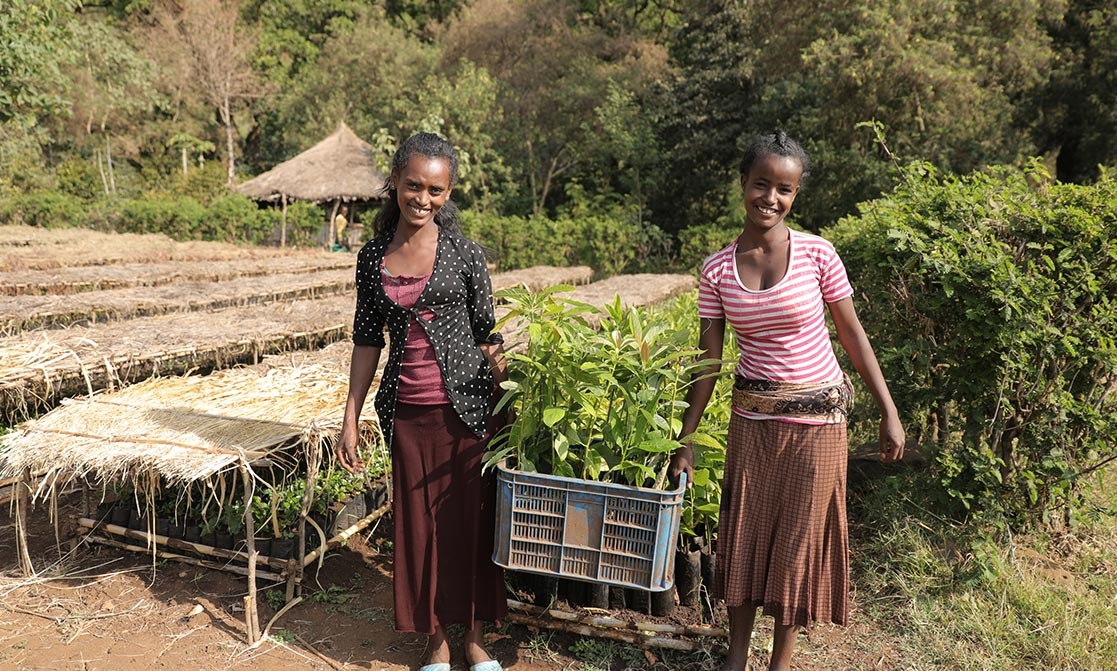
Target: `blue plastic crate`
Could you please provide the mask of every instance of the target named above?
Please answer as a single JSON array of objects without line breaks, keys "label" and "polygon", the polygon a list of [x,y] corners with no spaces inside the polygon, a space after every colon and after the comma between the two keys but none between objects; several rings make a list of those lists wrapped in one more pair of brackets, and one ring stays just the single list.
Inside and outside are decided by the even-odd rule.
[{"label": "blue plastic crate", "polygon": [[508,569],[654,591],[667,590],[673,585],[675,551],[686,480],[673,492],[519,471],[498,467],[496,541],[493,559],[495,563]]}]

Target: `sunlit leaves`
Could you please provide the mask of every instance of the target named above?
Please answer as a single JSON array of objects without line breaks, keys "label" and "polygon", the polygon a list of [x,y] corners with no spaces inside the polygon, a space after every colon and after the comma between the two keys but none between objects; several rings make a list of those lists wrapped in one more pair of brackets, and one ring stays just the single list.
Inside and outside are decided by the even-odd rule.
[{"label": "sunlit leaves", "polygon": [[1073,514],[1076,480],[1117,454],[1117,424],[1110,419],[1117,408],[1111,381],[1117,373],[1117,318],[1111,296],[1117,295],[1117,213],[1117,182],[1108,178],[1091,187],[1053,183],[1038,175],[1004,169],[962,177],[940,176],[929,170],[908,170],[904,183],[890,196],[862,205],[862,216],[845,220],[830,232],[862,296],[857,305],[907,422],[923,434],[923,443],[935,444],[935,476],[942,492],[965,512],[986,514],[1019,526],[1049,518],[1057,511]]}]

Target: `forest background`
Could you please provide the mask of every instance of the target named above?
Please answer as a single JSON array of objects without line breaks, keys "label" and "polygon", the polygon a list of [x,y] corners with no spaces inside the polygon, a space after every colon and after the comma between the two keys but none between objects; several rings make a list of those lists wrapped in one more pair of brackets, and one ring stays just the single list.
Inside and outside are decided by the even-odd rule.
[{"label": "forest background", "polygon": [[[692,271],[704,256],[734,239],[743,216],[736,175],[741,149],[755,133],[780,127],[802,140],[816,164],[792,215],[793,225],[823,234],[837,245],[858,290],[858,307],[925,466],[884,477],[851,497],[858,599],[868,619],[903,636],[900,645],[912,668],[1112,669],[1117,665],[1117,534],[1112,465],[1117,453],[1117,120],[1117,6],[1105,0],[839,0],[797,1],[389,0],[105,0],[0,0],[0,223],[162,233],[172,237],[274,244],[279,215],[229,189],[326,138],[343,121],[371,145],[384,172],[397,142],[418,129],[443,133],[460,149],[462,166],[456,194],[468,233],[494,249],[502,269],[539,264],[590,264],[600,275],[639,271]],[[315,244],[330,207],[299,203],[289,213],[294,244]],[[862,404],[851,425],[856,445],[873,439],[871,404]]]},{"label": "forest background", "polygon": [[[250,210],[223,187],[240,182],[314,145],[344,121],[375,148],[384,166],[398,141],[418,129],[440,132],[460,147],[464,164],[456,197],[465,210],[486,218],[473,228],[555,229],[555,223],[591,215],[634,250],[601,270],[615,273],[642,257],[658,265],[691,266],[740,223],[735,171],[742,146],[754,133],[780,127],[802,140],[817,162],[807,196],[797,202],[796,223],[817,232],[893,186],[900,176],[863,122],[876,120],[886,128],[891,149],[902,161],[920,159],[956,175],[1041,156],[1059,181],[1089,183],[1117,159],[1117,9],[1099,0],[988,0],[962,3],[937,0],[746,2],[547,0],[296,0],[282,3],[257,0],[0,0],[0,189],[6,222],[162,231],[180,238],[264,239],[272,221],[251,222]],[[32,194],[20,207],[11,199]]]}]

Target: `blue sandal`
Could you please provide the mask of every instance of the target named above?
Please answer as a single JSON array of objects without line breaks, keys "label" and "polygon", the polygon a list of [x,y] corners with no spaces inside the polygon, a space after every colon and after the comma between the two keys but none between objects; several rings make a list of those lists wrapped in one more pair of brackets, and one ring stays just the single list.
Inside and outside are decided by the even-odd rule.
[{"label": "blue sandal", "polygon": [[487,661],[475,664],[470,667],[470,671],[503,671],[501,664],[495,660],[489,660]]},{"label": "blue sandal", "polygon": [[451,665],[448,663],[433,663],[435,664],[430,664],[420,667],[418,671],[451,671]]}]

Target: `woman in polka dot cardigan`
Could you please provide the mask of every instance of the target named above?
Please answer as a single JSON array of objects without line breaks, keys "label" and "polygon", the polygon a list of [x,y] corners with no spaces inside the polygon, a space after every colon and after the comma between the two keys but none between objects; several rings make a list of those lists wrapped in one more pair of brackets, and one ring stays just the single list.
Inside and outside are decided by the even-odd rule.
[{"label": "woman in polka dot cardigan", "polygon": [[446,625],[465,624],[464,651],[472,671],[501,671],[483,648],[483,622],[501,620],[507,609],[502,569],[491,562],[494,528],[495,482],[480,471],[487,439],[497,427],[492,412],[497,385],[505,376],[501,334],[496,331],[491,285],[482,248],[459,231],[457,210],[449,198],[457,176],[458,159],[450,143],[435,134],[419,133],[406,140],[395,153],[387,191],[388,199],[373,223],[378,236],[360,249],[356,273],[357,294],[349,388],[341,437],[335,450],[342,466],[356,473],[365,468],[357,453],[359,417],[388,335],[388,357],[374,403],[381,427],[392,453],[395,627],[399,631],[429,634],[428,659],[420,671],[451,671]]}]

